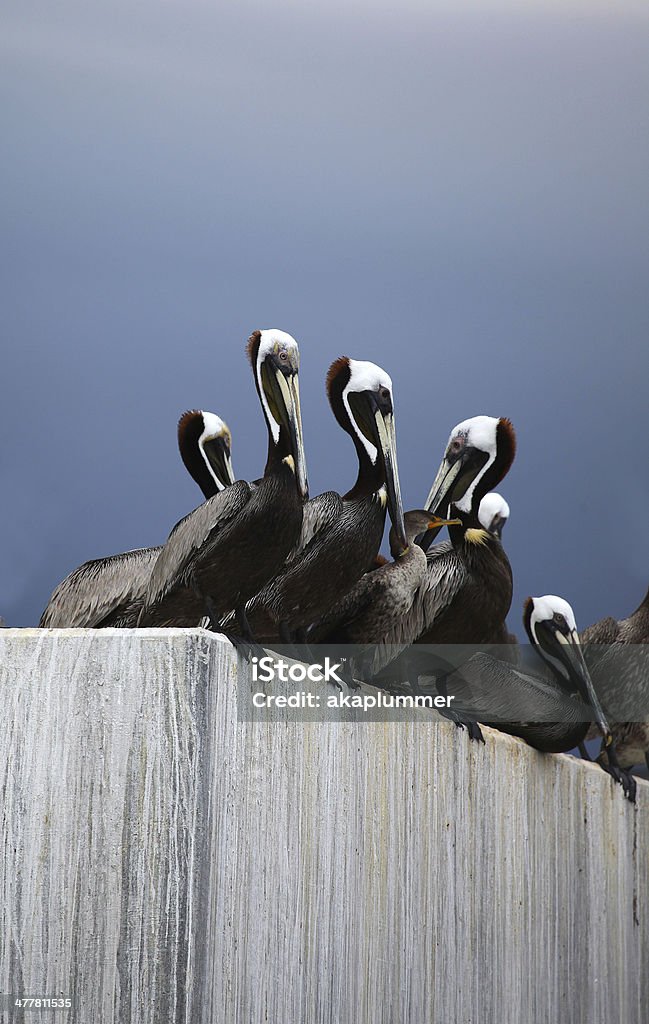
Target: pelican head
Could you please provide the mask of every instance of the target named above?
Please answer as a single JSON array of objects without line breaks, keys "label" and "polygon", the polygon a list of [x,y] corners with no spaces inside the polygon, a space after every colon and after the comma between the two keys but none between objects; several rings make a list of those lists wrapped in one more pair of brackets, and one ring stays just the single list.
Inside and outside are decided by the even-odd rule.
[{"label": "pelican head", "polygon": [[483,416],[477,416],[459,423],[451,433],[443,459],[426,502],[426,507],[433,512],[445,511],[451,503],[461,512],[467,514],[472,511],[476,514],[481,498],[506,475],[514,459],[516,443],[513,426],[508,419]]},{"label": "pelican head", "polygon": [[407,544],[398,470],[392,380],[384,370],[374,363],[342,357],[334,362],[328,371],[327,388],[330,403],[339,423],[354,439],[358,450],[365,453],[372,466],[381,465],[387,492],[388,510],[398,541],[405,548]]},{"label": "pelican head", "polygon": [[482,498],[479,506],[478,517],[483,528],[500,539],[502,538],[502,532],[510,514],[510,509],[508,504],[504,498],[496,492],[490,492]]},{"label": "pelican head", "polygon": [[227,487],[235,481],[231,460],[231,433],[226,423],[216,414],[201,410],[189,410],[182,415],[178,424],[178,443],[181,456],[186,467],[205,493],[215,493]]},{"label": "pelican head", "polygon": [[295,473],[299,493],[305,500],[308,495],[308,489],[302,427],[298,379],[299,363],[299,352],[297,341],[290,335],[278,329],[254,331],[248,342],[248,353],[254,373],[256,385],[270,434],[271,443],[292,467]]},{"label": "pelican head", "polygon": [[607,744],[611,741],[610,729],[596,693],[581,648],[573,609],[567,601],[555,595],[546,595],[541,597],[528,598],[524,605],[523,622],[530,640],[543,660],[563,677],[568,687],[578,694],[593,709],[595,721]]}]

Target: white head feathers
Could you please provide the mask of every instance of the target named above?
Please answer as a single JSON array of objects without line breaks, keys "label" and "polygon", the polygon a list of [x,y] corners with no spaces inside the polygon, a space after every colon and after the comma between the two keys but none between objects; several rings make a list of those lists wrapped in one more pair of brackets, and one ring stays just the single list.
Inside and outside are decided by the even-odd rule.
[{"label": "white head feathers", "polygon": [[297,342],[291,335],[278,329],[260,330],[260,339],[256,361],[255,372],[262,404],[275,443],[277,443],[280,435],[280,425],[275,419],[271,412],[263,386],[261,374],[261,366],[265,359],[272,353],[290,353],[295,360],[299,360],[299,351]]},{"label": "white head feathers", "polygon": [[478,515],[481,524],[486,530],[490,530],[493,521],[495,517],[505,520],[509,519],[510,509],[508,504],[502,496],[496,492],[490,492],[481,499]]},{"label": "white head feathers", "polygon": [[387,389],[392,397],[392,381],[389,375],[380,367],[372,362],[349,359],[350,378],[342,393],[342,399],[351,423],[356,434],[365,448],[372,463],[376,464],[378,453],[376,446],[371,442],[359,428],[353,415],[349,403],[349,394],[367,391],[376,392],[382,389]]},{"label": "white head feathers", "polygon": [[497,453],[497,430],[499,419],[483,415],[470,418],[457,425],[451,433],[449,440],[449,446],[458,436],[464,439],[465,445],[487,453],[488,458],[484,466],[476,476],[461,499],[454,503],[461,512],[468,513],[471,509],[474,491],[479,481],[495,460]]},{"label": "white head feathers", "polygon": [[530,618],[530,629],[536,639],[536,625],[541,622],[551,620],[556,613],[563,615],[570,631],[576,633],[577,629],[574,613],[570,604],[564,599],[555,595],[544,595],[546,596],[532,598],[532,612]]}]

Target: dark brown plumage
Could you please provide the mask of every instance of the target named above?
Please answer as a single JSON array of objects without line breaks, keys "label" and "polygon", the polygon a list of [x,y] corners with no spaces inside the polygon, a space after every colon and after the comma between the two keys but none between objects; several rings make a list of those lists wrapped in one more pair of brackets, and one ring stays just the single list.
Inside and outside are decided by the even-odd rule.
[{"label": "dark brown plumage", "polygon": [[[586,628],[581,634],[581,639],[596,690],[611,723],[611,729],[618,759],[622,767],[629,768],[644,763],[649,770],[649,645],[649,590],[638,607],[628,618],[618,621],[609,616]],[[604,762],[608,758],[605,753],[600,756]]]},{"label": "dark brown plumage", "polygon": [[241,480],[178,522],[159,556],[152,573],[139,622],[139,626],[195,626],[207,610],[214,628],[230,609],[235,609],[242,634],[251,637],[244,610],[245,602],[277,572],[298,540],[302,523],[304,499],[307,491],[298,385],[299,352],[295,340],[282,331],[253,332],[246,349],[253,369],[255,384],[268,429],[268,454],[264,476],[255,486]]},{"label": "dark brown plumage", "polygon": [[327,391],[332,410],[340,426],[352,437],[358,457],[358,474],[353,487],[342,496],[330,490],[306,503],[300,541],[281,570],[247,605],[246,613],[255,637],[268,643],[277,640],[290,641],[323,614],[371,567],[377,555],[383,534],[387,507],[398,531],[402,531],[403,513],[401,508],[397,466],[391,379],[379,366],[345,357],[334,361],[327,375]]},{"label": "dark brown plumage", "polygon": [[[136,626],[152,570],[163,547],[158,546],[138,549],[86,562],[74,570],[56,587],[41,617],[39,626],[43,628],[97,628],[114,627],[131,628]],[[226,424],[214,414],[200,410],[192,410],[183,414],[178,425],[178,443],[181,457],[188,471],[208,499],[231,484],[234,478],[230,458],[231,436]]]}]

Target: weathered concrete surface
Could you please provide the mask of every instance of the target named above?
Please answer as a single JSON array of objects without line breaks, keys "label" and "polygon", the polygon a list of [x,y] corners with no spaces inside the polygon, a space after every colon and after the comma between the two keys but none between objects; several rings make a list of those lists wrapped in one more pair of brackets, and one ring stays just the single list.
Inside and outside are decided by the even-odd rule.
[{"label": "weathered concrete surface", "polygon": [[64,631],[2,630],[0,634],[0,729],[3,835],[0,869],[0,992],[71,996],[76,1008],[42,1018],[94,1024],[190,1021],[194,1024],[428,1024],[645,1024],[649,1017],[648,925],[649,867],[649,787],[641,782],[635,809],[599,769],[563,756],[544,758],[514,739],[490,733],[484,749],[450,726],[423,722],[242,724],[237,717],[237,658],[228,644],[202,631]]}]

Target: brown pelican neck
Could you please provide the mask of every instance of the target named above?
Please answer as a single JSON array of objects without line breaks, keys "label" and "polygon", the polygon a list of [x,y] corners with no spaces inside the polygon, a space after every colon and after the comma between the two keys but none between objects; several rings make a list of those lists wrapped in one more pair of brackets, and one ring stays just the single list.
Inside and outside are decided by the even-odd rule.
[{"label": "brown pelican neck", "polygon": [[343,497],[348,500],[360,500],[378,492],[384,486],[386,481],[385,471],[380,455],[377,459],[376,463],[372,463],[367,453],[359,441],[353,438],[358,458],[358,471],[356,480],[353,486]]},{"label": "brown pelican neck", "polygon": [[200,488],[206,500],[215,495],[220,489],[214,477],[209,471],[205,461],[200,451],[199,442],[204,430],[204,425],[202,412],[198,410],[190,410],[181,417],[178,426],[178,444],[182,460],[187,470]]},{"label": "brown pelican neck", "polygon": [[348,357],[342,357],[333,363],[328,372],[326,383],[327,392],[332,411],[339,425],[352,439],[358,459],[358,469],[356,481],[353,486],[343,497],[349,500],[359,500],[379,491],[386,482],[385,466],[378,449],[374,461],[370,456],[367,445],[361,438],[355,425],[352,421],[343,397],[344,392],[351,378],[350,361]]}]

